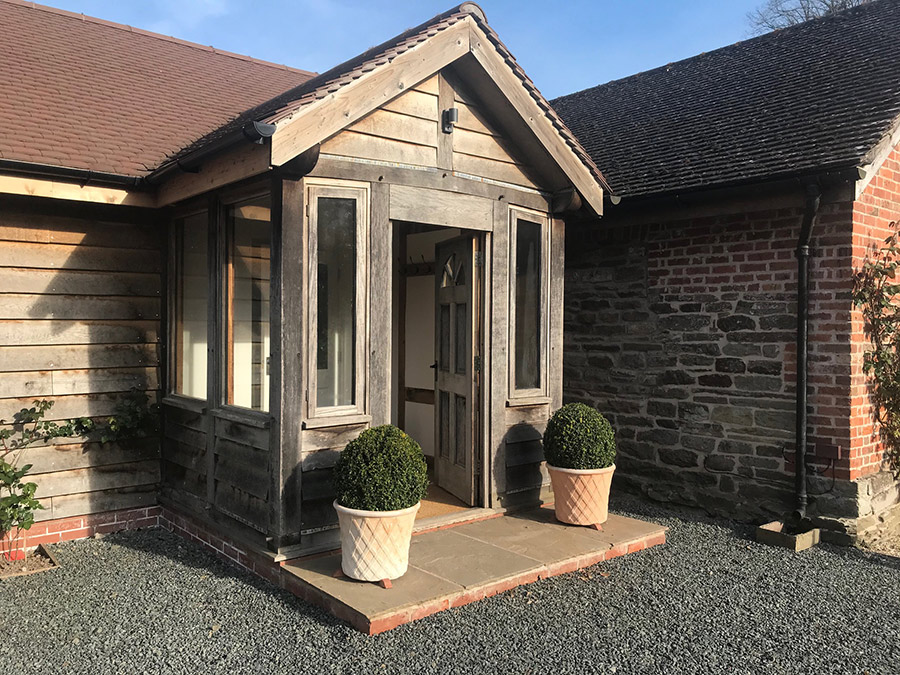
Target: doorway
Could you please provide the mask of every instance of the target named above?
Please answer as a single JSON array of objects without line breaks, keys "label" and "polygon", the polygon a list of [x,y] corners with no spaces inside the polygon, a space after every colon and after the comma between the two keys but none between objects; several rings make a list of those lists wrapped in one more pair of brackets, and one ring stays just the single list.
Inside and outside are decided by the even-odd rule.
[{"label": "doorway", "polygon": [[393,381],[392,421],[422,445],[429,467],[430,488],[419,514],[420,518],[455,513],[481,504],[479,480],[483,458],[481,426],[482,404],[482,345],[484,304],[483,261],[484,235],[478,232],[413,223],[395,222],[394,226]]}]

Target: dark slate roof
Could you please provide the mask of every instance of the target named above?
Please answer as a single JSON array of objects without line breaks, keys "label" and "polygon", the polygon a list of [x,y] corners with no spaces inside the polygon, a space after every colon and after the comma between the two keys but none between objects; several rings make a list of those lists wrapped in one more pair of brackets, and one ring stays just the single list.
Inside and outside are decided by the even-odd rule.
[{"label": "dark slate roof", "polygon": [[787,28],[659,68],[555,99],[553,106],[599,166],[615,193],[625,196],[653,195],[765,180],[865,164],[866,156],[891,129],[900,110],[900,0],[880,0],[832,16]]}]

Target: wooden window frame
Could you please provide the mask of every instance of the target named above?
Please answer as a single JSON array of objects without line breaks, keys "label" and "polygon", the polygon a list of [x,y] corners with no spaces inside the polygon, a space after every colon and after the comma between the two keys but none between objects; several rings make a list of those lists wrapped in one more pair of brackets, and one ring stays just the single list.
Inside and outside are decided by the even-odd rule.
[{"label": "wooden window frame", "polygon": [[[233,287],[233,271],[229,254],[233,234],[229,229],[227,216],[228,208],[242,202],[264,197],[268,197],[270,201],[270,263],[274,242],[274,228],[271,218],[272,209],[271,198],[271,191],[267,185],[256,184],[228,191],[216,200],[216,239],[217,243],[216,260],[217,314],[216,331],[216,342],[218,355],[218,393],[217,398],[219,409],[226,412],[231,410],[234,415],[251,419],[261,415],[268,418],[272,411],[241,406],[228,401],[233,388],[232,354],[233,348],[233,319],[230,300]],[[274,336],[269,333],[270,351]],[[271,308],[271,283],[270,279],[269,303]],[[268,329],[271,331],[271,317]],[[269,397],[271,408],[271,391]]]},{"label": "wooden window frame", "polygon": [[[550,219],[547,213],[516,206],[510,206],[509,213],[510,222],[509,259],[509,349],[508,372],[508,406],[545,404],[550,402],[548,381],[549,365],[549,342],[550,314],[548,305],[550,293]],[[519,218],[540,225],[541,237],[541,255],[539,275],[540,283],[540,303],[539,368],[540,388],[519,389],[516,385],[516,343],[515,345],[517,239]]]},{"label": "wooden window frame", "polygon": [[[307,326],[307,412],[303,428],[314,428],[364,422],[368,421],[368,404],[369,286],[369,231],[370,187],[368,183],[348,181],[306,179],[306,274],[307,286],[305,296],[307,300],[306,322]],[[318,267],[318,201],[319,197],[353,198],[357,201],[356,254],[356,288],[355,401],[354,405],[319,407],[317,401],[318,299],[317,295]]]},{"label": "wooden window frame", "polygon": [[166,352],[169,356],[166,370],[168,379],[165,397],[179,399],[194,403],[200,402],[204,404],[208,402],[209,382],[212,375],[211,332],[207,326],[207,393],[202,397],[191,396],[177,390],[181,377],[179,371],[182,349],[180,291],[183,287],[183,281],[180,274],[183,268],[182,250],[183,234],[183,222],[194,216],[206,214],[207,254],[207,310],[215,301],[215,287],[210,278],[215,262],[214,251],[210,245],[212,232],[208,204],[194,202],[172,213],[171,221],[171,234],[169,238],[168,293],[167,301],[168,307],[168,340]]}]

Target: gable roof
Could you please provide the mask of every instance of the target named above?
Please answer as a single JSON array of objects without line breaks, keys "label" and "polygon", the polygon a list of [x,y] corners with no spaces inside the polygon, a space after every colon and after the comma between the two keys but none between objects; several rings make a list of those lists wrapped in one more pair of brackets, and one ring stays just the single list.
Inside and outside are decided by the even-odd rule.
[{"label": "gable roof", "polygon": [[313,77],[312,73],[273,64],[121,25],[19,0],[0,0],[0,150],[1,159],[138,177],[146,175],[175,152],[222,125],[245,110]]},{"label": "gable roof", "polygon": [[900,111],[900,1],[880,0],[822,19],[815,20],[553,100],[554,107],[587,149],[618,195],[638,196],[694,190],[864,165],[883,137],[891,132]]},{"label": "gable roof", "polygon": [[[456,28],[468,20],[473,21],[523,89],[532,104],[537,106],[536,113],[549,122],[568,152],[573,153],[580,167],[587,170],[590,182],[607,191],[608,186],[602,174],[590,156],[525,73],[488,23],[481,8],[472,2],[465,2],[365,52],[250,109],[173,156],[160,170],[185,159],[190,155],[234,135],[251,122],[274,124],[278,130],[273,138],[272,164],[279,165],[288,159],[330,135],[326,130],[333,132],[355,121],[346,106],[334,118],[333,128],[327,126],[318,110],[321,105],[326,105],[368,78],[372,79],[411,52],[423,49],[425,44]],[[286,135],[277,133],[301,119],[308,109],[316,108],[315,119],[305,127],[306,146],[279,151],[277,144]],[[365,93],[369,100],[356,108],[368,112],[417,83],[416,76],[400,83],[403,88],[392,88],[389,93],[376,87]],[[477,53],[481,46],[469,45],[467,35],[465,43],[449,44],[438,50],[447,64],[466,54]],[[429,69],[429,76],[441,66],[424,66],[424,58],[421,68]],[[602,205],[593,204],[599,214]],[[583,183],[580,191],[587,192]]]}]

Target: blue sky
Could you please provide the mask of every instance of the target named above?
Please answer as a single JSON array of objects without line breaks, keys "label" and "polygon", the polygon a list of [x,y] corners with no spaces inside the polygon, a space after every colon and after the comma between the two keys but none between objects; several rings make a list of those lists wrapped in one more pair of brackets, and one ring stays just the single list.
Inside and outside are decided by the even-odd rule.
[{"label": "blue sky", "polygon": [[[747,12],[761,4],[762,0],[540,0],[481,0],[489,21],[543,93],[552,98],[730,44],[748,37]],[[453,0],[270,0],[266,2],[248,0],[44,0],[45,4],[288,65],[321,72],[453,6]]]}]

